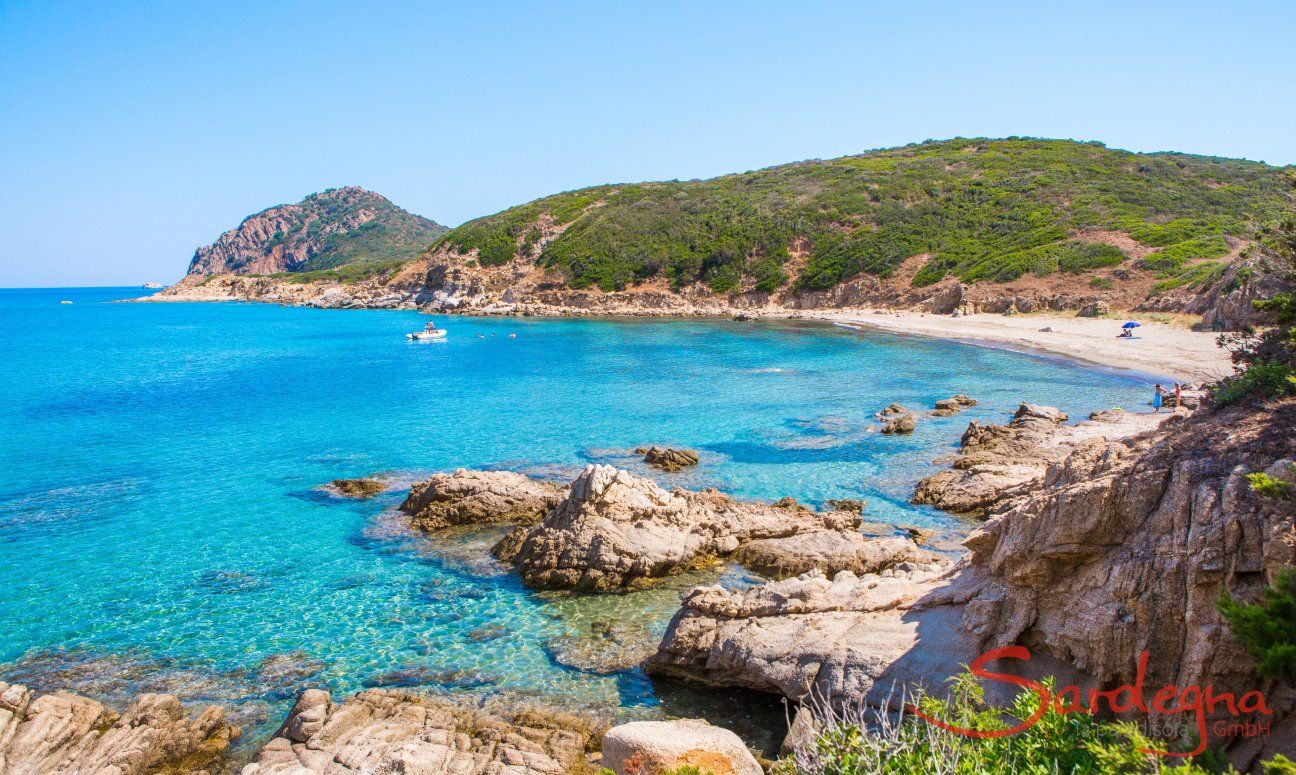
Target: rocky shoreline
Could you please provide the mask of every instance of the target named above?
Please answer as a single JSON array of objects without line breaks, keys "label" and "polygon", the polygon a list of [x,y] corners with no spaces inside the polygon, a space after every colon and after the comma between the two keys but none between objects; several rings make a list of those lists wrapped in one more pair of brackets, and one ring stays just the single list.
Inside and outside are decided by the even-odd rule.
[{"label": "rocky shoreline", "polygon": [[[1026,644],[1035,657],[1022,672],[1097,688],[1133,682],[1139,652],[1149,653],[1144,679],[1151,685],[1209,685],[1239,694],[1257,688],[1253,658],[1224,628],[1214,603],[1224,589],[1245,598],[1296,559],[1296,514],[1283,501],[1259,497],[1245,482],[1251,470],[1290,480],[1296,455],[1296,400],[1285,399],[1251,410],[1237,408],[1155,415],[1108,411],[1073,426],[1054,408],[1024,404],[1006,426],[970,422],[952,467],[918,483],[914,500],[978,514],[985,522],[965,540],[966,553],[952,559],[900,536],[866,537],[857,503],[815,511],[788,499],[773,503],[739,502],[717,491],[666,490],[651,480],[605,465],[589,465],[567,486],[506,472],[458,470],[415,483],[401,507],[413,528],[430,533],[467,526],[513,525],[494,550],[530,587],[607,594],[637,588],[720,558],[730,558],[769,580],[750,588],[698,587],[685,595],[660,644],[648,650],[621,633],[555,648],[575,665],[600,661],[580,650],[607,651],[611,672],[642,664],[649,674],[711,686],[753,689],[800,703],[892,705],[901,691],[921,685],[933,690],[990,647]],[[598,765],[629,775],[627,762],[649,759],[663,767],[705,763],[755,775],[760,767],[732,733],[700,722],[634,722],[608,730],[555,713],[517,707],[487,712],[392,689],[370,689],[336,704],[324,690],[302,692],[283,726],[243,769],[243,775],[382,772],[558,774]],[[41,695],[7,684],[0,686],[0,754],[13,772],[54,772],[77,766],[129,775],[164,771],[218,772],[237,731],[216,706],[188,715],[173,696],[143,695],[120,718],[92,700],[63,693]],[[1231,756],[1243,766],[1296,745],[1296,691],[1272,681],[1263,684],[1274,713],[1269,737],[1233,740]],[[802,710],[785,748],[816,723],[811,711]]]}]

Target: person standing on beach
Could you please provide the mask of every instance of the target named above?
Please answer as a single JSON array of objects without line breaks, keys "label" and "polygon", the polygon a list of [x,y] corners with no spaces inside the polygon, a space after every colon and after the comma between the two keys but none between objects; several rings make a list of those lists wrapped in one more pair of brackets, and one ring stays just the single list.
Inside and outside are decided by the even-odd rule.
[{"label": "person standing on beach", "polygon": [[1174,398],[1174,407],[1176,410],[1182,407],[1182,384],[1178,383],[1175,383],[1173,392]]},{"label": "person standing on beach", "polygon": [[1159,413],[1162,406],[1165,391],[1159,383],[1154,386],[1154,397],[1152,403],[1154,409],[1154,413]]}]

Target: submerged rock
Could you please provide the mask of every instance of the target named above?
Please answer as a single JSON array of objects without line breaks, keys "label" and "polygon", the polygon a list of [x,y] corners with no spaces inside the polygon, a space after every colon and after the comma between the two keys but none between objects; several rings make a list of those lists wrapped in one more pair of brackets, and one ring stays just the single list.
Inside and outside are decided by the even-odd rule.
[{"label": "submerged rock", "polygon": [[22,685],[0,682],[0,773],[113,773],[117,775],[145,775],[161,771],[194,772],[217,768],[225,758],[230,742],[238,736],[238,729],[227,724],[223,709],[213,705],[191,717],[173,695],[141,694],[120,716],[94,700],[66,692],[55,692],[38,696]]},{"label": "submerged rock", "polygon": [[514,564],[526,583],[534,587],[604,591],[640,584],[694,567],[711,557],[731,554],[743,544],[755,539],[789,536],[807,530],[838,530],[855,528],[860,517],[839,512],[816,513],[796,504],[741,503],[715,490],[693,492],[679,489],[669,492],[649,480],[609,466],[591,465],[572,483],[569,495],[535,527],[517,529],[494,548],[498,558]]},{"label": "submerged rock", "polygon": [[672,721],[639,721],[616,726],[607,731],[602,741],[603,765],[619,775],[654,775],[688,766],[712,775],[763,775],[763,770],[741,739],[732,732],[698,719],[685,719]]},{"label": "submerged rock", "polygon": [[546,650],[554,661],[564,666],[596,674],[611,674],[636,668],[656,652],[657,641],[644,625],[621,622],[595,622],[587,633],[576,635],[562,635],[551,638],[545,644]]},{"label": "submerged rock", "polygon": [[409,495],[399,508],[411,516],[411,524],[418,529],[430,531],[457,525],[477,525],[501,523],[534,524],[562,500],[563,489],[554,484],[508,471],[482,471],[459,469],[452,473],[438,473],[412,487]]},{"label": "submerged rock", "polygon": [[698,465],[700,459],[697,453],[691,450],[687,450],[668,448],[663,449],[654,446],[647,448],[639,448],[635,450],[635,454],[644,454],[644,460],[647,464],[669,472],[675,472],[687,467]]},{"label": "submerged rock", "polygon": [[345,775],[349,773],[417,773],[421,775],[461,775],[465,773],[511,773],[515,775],[562,775],[583,762],[585,749],[594,729],[566,715],[521,711],[508,718],[482,713],[417,695],[393,690],[370,689],[335,706],[328,693],[314,689],[303,693],[276,735],[242,771],[242,775]]}]

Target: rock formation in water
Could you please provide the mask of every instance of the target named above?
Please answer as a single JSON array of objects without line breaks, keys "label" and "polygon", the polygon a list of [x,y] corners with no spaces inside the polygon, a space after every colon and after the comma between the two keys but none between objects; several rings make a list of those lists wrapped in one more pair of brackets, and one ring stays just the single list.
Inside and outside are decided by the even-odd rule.
[{"label": "rock formation in water", "polygon": [[788,499],[775,504],[739,502],[715,490],[696,492],[679,489],[669,492],[649,480],[606,465],[590,465],[572,483],[569,495],[535,527],[517,529],[494,549],[498,557],[513,564],[526,582],[533,587],[607,591],[678,573],[714,556],[731,554],[744,544],[757,539],[786,537],[807,531],[852,531],[860,524],[859,514],[811,511]]},{"label": "rock formation in water", "polygon": [[456,525],[513,524],[534,525],[563,500],[565,489],[556,485],[509,471],[484,471],[459,469],[452,473],[438,473],[412,487],[409,495],[399,508],[410,516],[414,528],[430,531]]},{"label": "rock formation in water", "polygon": [[[1134,683],[1140,651],[1149,652],[1145,686],[1214,686],[1217,692],[1265,691],[1274,715],[1271,735],[1237,742],[1230,753],[1243,764],[1296,747],[1296,697],[1289,686],[1258,678],[1252,656],[1234,637],[1215,607],[1223,591],[1248,600],[1296,560],[1296,510],[1292,501],[1255,492],[1245,474],[1262,471],[1289,477],[1296,454],[1296,400],[1284,398],[1259,407],[1237,406],[1168,423],[1155,432],[1112,439],[1090,434],[1080,444],[1062,442],[1073,433],[1052,413],[1029,407],[1035,439],[1018,447],[1019,459],[1004,453],[1004,465],[1042,466],[1045,473],[992,507],[986,525],[967,539],[971,557],[946,573],[892,570],[865,576],[841,572],[831,582],[817,572],[739,592],[703,587],[686,598],[649,666],[650,671],[721,685],[764,689],[798,700],[813,696],[841,703],[865,697],[877,705],[896,700],[893,687],[922,681],[932,687],[988,648],[1014,643],[1027,646],[1034,656],[1026,671],[1102,688]],[[1215,734],[1211,744],[1228,743]],[[1043,448],[1046,462],[1034,460]]]},{"label": "rock formation in water", "polygon": [[199,773],[218,770],[224,759],[231,740],[238,736],[238,730],[227,723],[223,709],[213,705],[191,716],[172,695],[142,694],[120,715],[93,700],[66,692],[54,692],[38,696],[24,686],[0,682],[0,772],[16,775],[47,773],[111,773],[115,775],[151,775],[158,772]]},{"label": "rock formation in water", "polygon": [[1023,403],[1007,425],[986,424],[972,421],[962,436],[960,451],[950,470],[939,472],[920,481],[913,497],[913,503],[932,505],[955,513],[979,514],[995,503],[1021,495],[1039,486],[1043,480],[1050,463],[1061,460],[1079,445],[1087,443],[1100,445],[1107,440],[1122,438],[1155,428],[1162,422],[1177,417],[1170,413],[1159,415],[1134,413],[1112,410],[1092,414],[1089,421],[1062,427],[1067,415],[1054,408]]},{"label": "rock formation in water", "polygon": [[637,448],[634,453],[644,455],[644,462],[651,466],[670,472],[679,471],[686,467],[698,465],[700,459],[697,453],[691,450],[687,450],[668,448],[659,448],[655,446],[647,448]]},{"label": "rock formation in water", "polygon": [[219,274],[269,274],[329,269],[360,263],[400,262],[412,259],[446,230],[439,224],[401,209],[380,195],[352,186],[315,193],[296,204],[275,206],[245,218],[238,227],[224,233],[212,244],[196,250],[189,266],[188,275],[202,277]]},{"label": "rock formation in water", "polygon": [[360,499],[372,497],[383,492],[387,486],[384,480],[372,477],[352,479],[337,479],[330,482],[327,489],[341,496]]},{"label": "rock formation in water", "polygon": [[948,417],[961,412],[964,408],[977,405],[978,401],[962,394],[957,394],[949,398],[937,400],[930,414],[937,417]]},{"label": "rock formation in water", "polygon": [[327,692],[311,689],[302,694],[277,734],[242,771],[242,775],[342,775],[366,773],[417,773],[421,775],[466,775],[477,772],[498,775],[562,775],[583,764],[585,751],[593,730],[573,718],[523,711],[507,719],[401,691],[370,689],[335,705]]}]

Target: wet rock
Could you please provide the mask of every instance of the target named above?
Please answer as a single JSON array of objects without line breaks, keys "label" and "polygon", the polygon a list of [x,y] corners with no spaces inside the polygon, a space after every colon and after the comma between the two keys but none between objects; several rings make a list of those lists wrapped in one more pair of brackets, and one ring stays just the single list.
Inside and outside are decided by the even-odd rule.
[{"label": "wet rock", "polygon": [[265,687],[267,695],[273,699],[285,699],[295,696],[312,683],[319,681],[325,668],[325,664],[300,650],[268,656],[255,666],[253,674],[255,685]]},{"label": "wet rock", "polygon": [[0,771],[8,773],[112,773],[116,775],[141,775],[163,771],[193,772],[219,767],[238,730],[227,723],[222,709],[213,705],[194,715],[189,715],[174,696],[149,694],[140,695],[120,716],[94,700],[64,691],[38,695],[21,685],[0,682]]},{"label": "wet rock", "polygon": [[415,773],[422,775],[461,775],[465,773],[493,773],[519,775],[563,775],[583,763],[585,748],[594,730],[570,717],[522,710],[506,717],[479,712],[417,695],[393,690],[373,689],[360,693],[335,706],[326,692],[312,691],[304,693],[277,734],[242,771],[242,775],[346,775],[350,773]]},{"label": "wet rock", "polygon": [[878,572],[905,562],[943,565],[946,561],[938,555],[919,548],[913,541],[899,537],[869,538],[856,531],[814,531],[787,537],[752,541],[741,548],[734,557],[747,569],[770,578],[781,579],[817,570],[831,577],[843,570],[861,574]]},{"label": "wet rock", "polygon": [[417,529],[429,531],[456,525],[477,525],[503,523],[534,524],[562,500],[563,489],[554,484],[506,471],[479,471],[459,469],[452,473],[439,473],[412,487],[410,494],[399,508],[411,517],[411,524]]},{"label": "wet rock", "polygon": [[767,504],[739,502],[713,489],[696,492],[679,489],[669,492],[649,480],[609,466],[591,465],[572,484],[569,496],[534,527],[517,529],[494,548],[497,557],[516,566],[526,583],[534,587],[604,591],[643,584],[694,567],[712,557],[731,554],[750,540],[792,535],[806,530],[851,529],[860,518],[840,512],[817,513],[794,503]]},{"label": "wet rock", "polygon": [[564,666],[596,674],[611,674],[634,669],[655,653],[657,641],[643,625],[618,622],[597,622],[591,625],[589,632],[578,635],[563,635],[550,638],[546,643],[546,650],[554,661]]},{"label": "wet rock", "polygon": [[694,466],[699,463],[699,456],[695,451],[669,448],[660,448],[654,447],[636,449],[635,454],[644,454],[644,462],[650,465],[669,472],[675,472],[687,467]]},{"label": "wet rock", "polygon": [[602,746],[602,764],[619,775],[654,775],[683,767],[691,767],[715,775],[763,775],[763,770],[739,737],[728,730],[713,726],[704,720],[686,719],[673,721],[637,721],[613,727],[604,735]]},{"label": "wet rock", "polygon": [[385,482],[379,478],[366,477],[368,478],[344,479],[336,479],[329,484],[328,488],[335,493],[342,496],[361,499],[370,497],[382,493],[386,488]]}]

